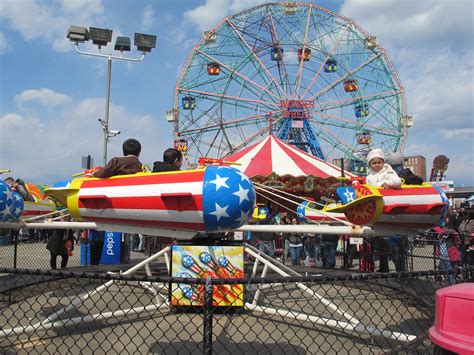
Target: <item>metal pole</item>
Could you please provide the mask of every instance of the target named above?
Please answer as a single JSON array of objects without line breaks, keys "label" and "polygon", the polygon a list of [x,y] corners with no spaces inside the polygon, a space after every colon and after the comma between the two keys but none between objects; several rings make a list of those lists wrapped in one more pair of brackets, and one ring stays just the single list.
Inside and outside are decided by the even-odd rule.
[{"label": "metal pole", "polygon": [[105,121],[103,129],[104,131],[104,167],[107,163],[107,150],[109,131],[108,126],[109,128],[109,116],[110,94],[111,71],[112,59],[110,55],[109,54],[108,61],[107,86],[106,100],[105,117]]},{"label": "metal pole", "polygon": [[15,269],[17,268],[17,264],[18,248],[18,243],[19,231],[16,231],[15,235],[14,244],[14,255],[13,268]]},{"label": "metal pole", "polygon": [[212,354],[212,320],[213,322],[212,316],[212,312],[213,290],[210,276],[207,276],[205,285],[204,290],[203,321],[203,353],[207,355]]}]

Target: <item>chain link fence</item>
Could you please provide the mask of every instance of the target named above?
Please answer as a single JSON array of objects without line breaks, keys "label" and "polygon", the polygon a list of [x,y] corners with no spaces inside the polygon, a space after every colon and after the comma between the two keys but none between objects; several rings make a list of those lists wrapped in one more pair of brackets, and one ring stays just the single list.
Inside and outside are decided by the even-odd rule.
[{"label": "chain link fence", "polygon": [[[51,271],[8,269],[2,268],[0,272],[0,352],[8,354],[29,352],[40,353],[110,353],[222,354],[239,353],[304,354],[329,353],[346,354],[355,352],[367,354],[428,353],[432,351],[432,346],[427,336],[429,327],[434,323],[435,291],[444,286],[443,278],[447,275],[438,271],[382,274],[348,274],[344,276],[281,277],[275,275],[263,278],[227,279],[192,279]],[[177,306],[169,293],[174,284],[184,290],[193,290],[199,295],[190,306]],[[243,292],[243,306],[221,306],[215,295],[219,292]]]}]

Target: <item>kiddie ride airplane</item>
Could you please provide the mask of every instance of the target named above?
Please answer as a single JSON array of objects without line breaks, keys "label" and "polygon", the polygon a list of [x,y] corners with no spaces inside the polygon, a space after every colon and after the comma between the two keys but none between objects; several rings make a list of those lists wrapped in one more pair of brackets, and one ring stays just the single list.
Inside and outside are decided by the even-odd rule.
[{"label": "kiddie ride airplane", "polygon": [[[172,237],[179,239],[191,239],[201,233],[221,233],[239,228],[256,231],[303,232],[370,235],[388,235],[424,230],[438,224],[446,212],[448,201],[443,191],[431,184],[413,185],[404,185],[399,189],[384,190],[383,188],[362,184],[357,180],[336,189],[341,202],[318,209],[313,204],[305,200],[297,209],[297,214],[304,219],[318,225],[276,226],[255,225],[244,226],[252,214],[256,199],[253,185],[248,177],[234,168],[217,164],[213,166],[209,165],[197,170],[152,173],[148,172],[129,175],[115,176],[107,179],[87,178],[76,178],[66,187],[46,189],[46,194],[68,208],[71,216],[76,222],[54,223],[58,228],[97,228],[102,230]],[[11,222],[19,219],[48,213],[56,209],[55,203],[35,191],[36,202],[23,202],[19,194],[11,192],[5,183],[0,182],[0,223]],[[41,228],[40,223],[28,224],[29,228]],[[30,193],[36,185],[29,184]]]},{"label": "kiddie ride airplane", "polygon": [[375,235],[382,235],[425,230],[439,224],[445,216],[448,206],[448,200],[444,192],[439,188],[427,183],[420,185],[403,185],[398,189],[390,189],[362,184],[358,180],[354,180],[350,185],[337,187],[337,194],[341,202],[337,204],[328,205],[319,210],[315,208],[315,204],[305,201],[297,208],[298,215],[311,221],[319,222],[329,217],[338,218],[332,221],[333,225],[346,220],[355,225],[371,226]]},{"label": "kiddie ride airplane", "polygon": [[[56,202],[46,197],[44,191],[47,186],[28,183],[24,184],[27,192],[33,197],[34,201],[24,201],[20,194],[11,190],[9,186],[2,180],[0,180],[0,222],[13,222],[19,219],[20,217],[24,219],[35,219],[48,214],[58,209]],[[10,170],[0,170],[0,174],[6,172],[10,172]]]},{"label": "kiddie ride airplane", "polygon": [[[190,239],[200,233],[219,233],[234,230],[245,224],[251,215],[255,201],[255,191],[249,178],[234,168],[223,166],[208,166],[202,169],[161,173],[146,172],[129,175],[115,176],[107,179],[89,178],[75,178],[67,187],[46,189],[46,194],[66,206],[72,218],[77,222],[94,222],[74,225],[74,223],[54,224],[66,228],[97,228],[101,230],[171,237],[182,239]],[[27,205],[18,194],[13,192],[3,183],[0,187],[0,222],[11,222],[19,218]],[[38,228],[38,224],[28,226]]]}]

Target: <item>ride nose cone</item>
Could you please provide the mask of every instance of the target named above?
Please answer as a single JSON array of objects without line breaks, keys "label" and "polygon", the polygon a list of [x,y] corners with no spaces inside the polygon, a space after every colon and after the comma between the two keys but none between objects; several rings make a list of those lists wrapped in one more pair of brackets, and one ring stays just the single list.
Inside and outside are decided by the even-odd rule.
[{"label": "ride nose cone", "polygon": [[20,194],[16,192],[12,192],[9,186],[4,182],[0,180],[0,222],[12,222],[17,220],[20,218],[24,208],[24,201]]},{"label": "ride nose cone", "polygon": [[255,203],[255,192],[252,183],[246,175],[236,169],[229,167],[208,166],[205,171],[203,189],[203,211],[205,227],[207,232],[215,232],[232,230],[238,228],[246,223],[252,214]]}]

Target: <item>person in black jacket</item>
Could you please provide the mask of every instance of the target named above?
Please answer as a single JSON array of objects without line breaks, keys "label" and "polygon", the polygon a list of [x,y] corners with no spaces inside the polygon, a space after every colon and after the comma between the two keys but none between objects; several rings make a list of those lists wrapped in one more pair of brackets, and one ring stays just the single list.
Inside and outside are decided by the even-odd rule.
[{"label": "person in black jacket", "polygon": [[403,167],[404,158],[401,152],[391,152],[387,157],[387,162],[391,165],[393,169],[404,182],[407,185],[420,185],[425,181],[421,177],[414,174],[411,169]]},{"label": "person in black jacket", "polygon": [[[69,230],[63,229],[54,229],[50,235],[48,241],[46,245],[46,249],[50,251],[50,263],[51,269],[56,269],[57,256],[61,256],[61,268],[65,268],[67,266],[69,255],[73,247],[74,243],[74,239],[72,234]],[[69,251],[66,246],[66,242],[71,249]]]},{"label": "person in black jacket", "polygon": [[163,155],[163,162],[160,161],[154,162],[154,166],[152,172],[179,171],[182,165],[182,161],[183,157],[181,152],[174,148],[168,148]]}]

